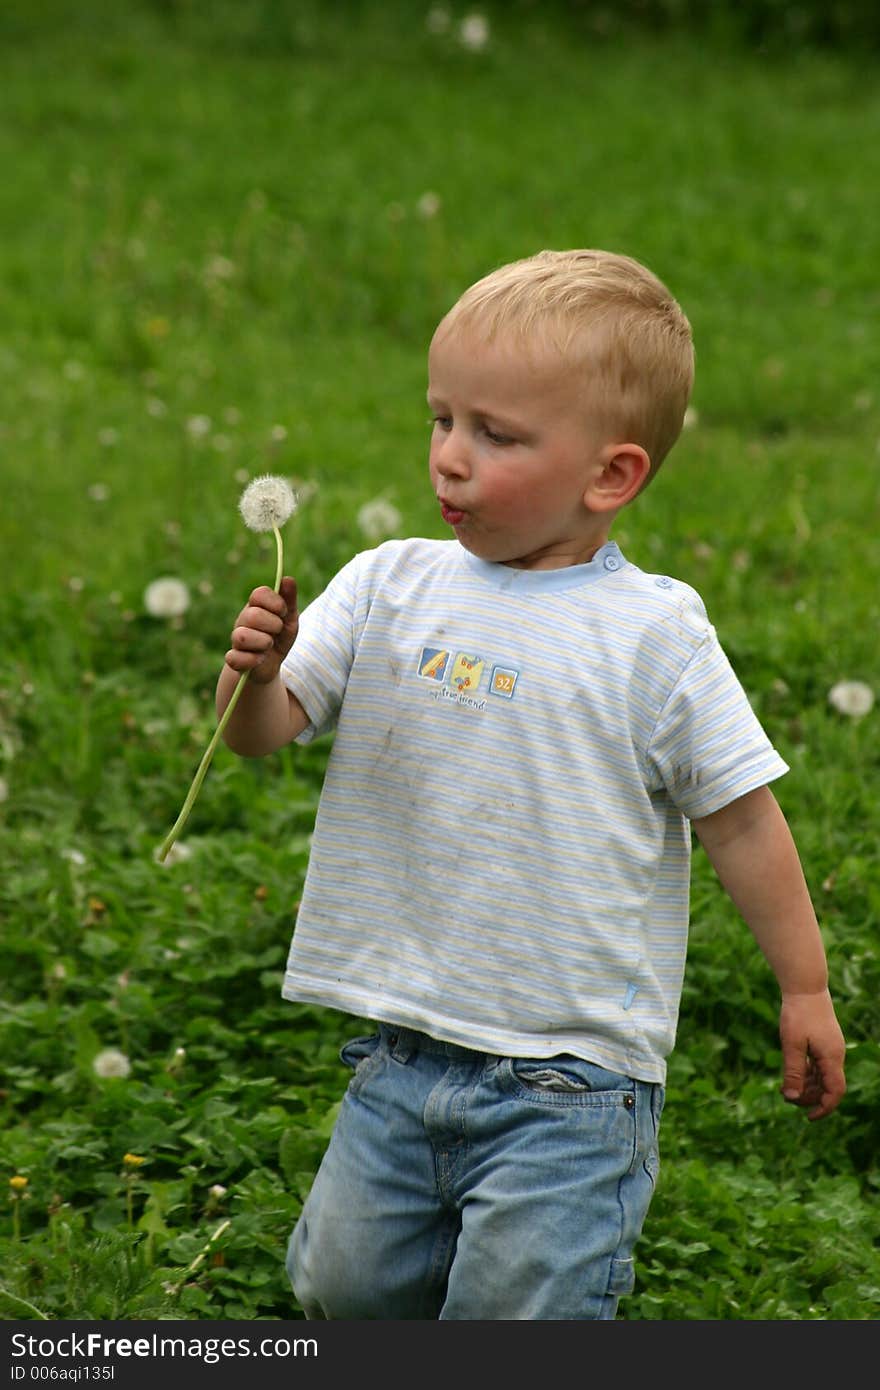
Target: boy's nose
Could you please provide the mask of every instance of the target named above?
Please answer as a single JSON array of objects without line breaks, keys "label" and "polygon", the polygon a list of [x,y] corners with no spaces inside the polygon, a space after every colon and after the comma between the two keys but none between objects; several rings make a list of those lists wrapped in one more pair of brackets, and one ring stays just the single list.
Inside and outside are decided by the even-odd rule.
[{"label": "boy's nose", "polygon": [[444,476],[466,477],[471,473],[466,444],[459,433],[453,429],[439,441],[435,443],[434,462],[438,472]]}]

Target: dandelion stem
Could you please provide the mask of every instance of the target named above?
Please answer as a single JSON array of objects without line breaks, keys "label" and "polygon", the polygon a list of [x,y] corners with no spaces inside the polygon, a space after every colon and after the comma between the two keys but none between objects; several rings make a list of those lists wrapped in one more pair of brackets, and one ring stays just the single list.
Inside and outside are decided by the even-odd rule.
[{"label": "dandelion stem", "polygon": [[[163,862],[187,821],[199,792],[219,741],[233,712],[251,671],[244,671],[240,675],[236,686],[201,760],[177,820],[161,845],[157,855],[159,862]],[[272,529],[275,537],[277,562],[274,589],[279,593],[283,569],[283,542],[279,528],[275,525]]]}]

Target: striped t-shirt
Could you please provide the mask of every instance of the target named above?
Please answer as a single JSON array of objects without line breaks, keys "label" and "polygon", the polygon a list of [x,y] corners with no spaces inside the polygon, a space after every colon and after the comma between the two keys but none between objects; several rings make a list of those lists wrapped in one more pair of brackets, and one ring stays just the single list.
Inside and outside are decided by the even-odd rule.
[{"label": "striped t-shirt", "polygon": [[585,565],[536,572],[482,561],[452,541],[392,540],[351,560],[302,614],[299,635],[280,672],[312,721],[299,740],[335,729],[283,991],[284,996],[415,1029],[481,1051],[543,1058],[566,1052],[647,1081],[662,1082],[675,1036],[687,944],[691,819],[707,815],[788,771],[754,714],[693,588],[642,571],[609,542]]}]

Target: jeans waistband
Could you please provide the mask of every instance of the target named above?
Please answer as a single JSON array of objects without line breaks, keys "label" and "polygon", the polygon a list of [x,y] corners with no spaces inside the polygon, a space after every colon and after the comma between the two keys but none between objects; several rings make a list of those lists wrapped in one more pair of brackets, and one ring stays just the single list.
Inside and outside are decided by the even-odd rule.
[{"label": "jeans waistband", "polygon": [[435,1053],[455,1059],[474,1062],[498,1059],[494,1055],[435,1038],[422,1032],[404,1027],[380,1023],[378,1029],[381,1038],[395,1057],[402,1061],[419,1052]]}]

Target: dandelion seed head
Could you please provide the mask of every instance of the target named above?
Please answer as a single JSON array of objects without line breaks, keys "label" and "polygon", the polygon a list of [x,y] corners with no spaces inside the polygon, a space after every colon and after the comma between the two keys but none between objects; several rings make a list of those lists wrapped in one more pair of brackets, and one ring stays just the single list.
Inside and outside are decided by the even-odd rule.
[{"label": "dandelion seed head", "polygon": [[144,591],[143,601],[145,609],[150,616],[165,619],[175,618],[185,613],[189,606],[190,599],[188,587],[182,580],[171,576],[163,576],[151,582]]},{"label": "dandelion seed head", "polygon": [[209,1195],[215,1200],[219,1200],[226,1195],[227,1191],[226,1187],[218,1183],[211,1186],[209,1190]]},{"label": "dandelion seed head", "polygon": [[95,1074],[102,1079],[125,1078],[129,1076],[131,1069],[129,1058],[121,1050],[114,1048],[107,1048],[97,1053],[93,1060],[92,1065]]},{"label": "dandelion seed head", "polygon": [[210,417],[203,415],[196,415],[189,418],[186,423],[186,429],[191,438],[195,440],[199,440],[203,438],[210,432],[212,424]]},{"label": "dandelion seed head", "polygon": [[246,525],[253,531],[263,532],[278,528],[286,522],[297,506],[297,497],[287,480],[277,475],[265,475],[252,480],[242,493],[239,503],[239,510]]},{"label": "dandelion seed head", "polygon": [[402,517],[399,511],[393,504],[382,498],[377,498],[361,506],[357,516],[358,526],[368,540],[378,541],[394,534],[401,525]]},{"label": "dandelion seed head", "polygon": [[839,712],[853,718],[860,718],[870,712],[875,702],[874,692],[865,682],[854,680],[844,680],[836,683],[828,692],[829,703]]},{"label": "dandelion seed head", "polygon": [[449,10],[445,6],[435,5],[428,11],[425,22],[429,32],[439,34],[447,32],[450,26],[451,18]]},{"label": "dandelion seed head", "polygon": [[458,33],[460,42],[463,47],[473,52],[479,52],[486,46],[489,40],[490,30],[488,20],[482,15],[475,12],[465,17],[460,24]]}]

